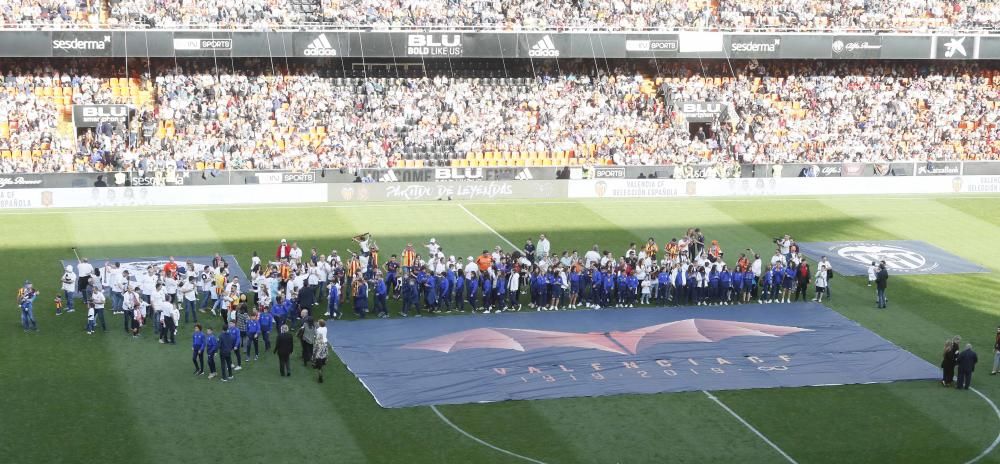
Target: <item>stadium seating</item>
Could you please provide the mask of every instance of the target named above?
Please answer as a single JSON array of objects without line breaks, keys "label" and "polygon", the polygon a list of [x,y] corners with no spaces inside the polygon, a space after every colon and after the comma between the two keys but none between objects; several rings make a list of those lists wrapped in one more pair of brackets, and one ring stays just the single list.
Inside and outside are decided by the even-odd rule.
[{"label": "stadium seating", "polygon": [[345,26],[473,26],[494,29],[545,29],[569,27],[624,29],[657,28],[721,28],[741,30],[756,30],[770,28],[824,30],[946,30],[969,28],[992,28],[1000,22],[1000,2],[977,0],[860,0],[840,1],[812,0],[654,0],[623,2],[582,2],[562,0],[539,2],[518,0],[509,2],[438,0],[245,0],[238,2],[218,0],[12,0],[0,8],[0,22],[6,27],[34,27],[41,25],[60,27],[131,27],[142,26],[166,28],[201,27],[255,29],[280,26],[314,24]]},{"label": "stadium seating", "polygon": [[[728,63],[660,63],[659,70],[615,70],[586,68],[531,71],[508,69],[504,75],[482,67],[427,76],[355,75],[350,71],[316,69],[304,62],[273,76],[270,67],[249,59],[223,70],[197,61],[177,66],[172,60],[131,67],[127,77],[121,62],[95,60],[94,66],[82,71],[57,60],[26,69],[24,62],[12,61],[4,68],[20,70],[4,78],[0,94],[0,172],[38,172],[169,167],[181,169],[276,169],[447,166],[457,167],[676,164],[738,161],[751,163],[988,159],[1000,158],[997,102],[1000,70],[983,65],[895,63],[874,68],[864,63],[816,62],[744,63],[731,70]],[[73,103],[126,103],[137,110],[127,129],[108,133],[74,132],[70,109]],[[731,106],[730,118],[699,134],[669,101],[716,101]]]}]

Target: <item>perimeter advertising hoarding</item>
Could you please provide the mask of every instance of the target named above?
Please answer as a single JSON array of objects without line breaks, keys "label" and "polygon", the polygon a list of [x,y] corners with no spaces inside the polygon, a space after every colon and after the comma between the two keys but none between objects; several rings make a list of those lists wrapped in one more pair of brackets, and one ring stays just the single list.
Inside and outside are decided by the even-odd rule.
[{"label": "perimeter advertising hoarding", "polygon": [[329,184],[329,201],[334,202],[383,201],[435,201],[468,200],[525,199],[566,198],[567,183],[560,181],[536,181],[530,182],[508,181],[459,181],[461,182],[408,183]]},{"label": "perimeter advertising hoarding", "polygon": [[983,36],[980,40],[978,59],[1000,59],[1000,37],[994,36]]},{"label": "perimeter advertising hoarding", "polygon": [[884,59],[933,59],[932,36],[894,35],[884,35],[882,38],[882,47],[879,58]]},{"label": "perimeter advertising hoarding", "polygon": [[43,57],[52,55],[51,40],[50,33],[46,32],[28,31],[2,31],[0,34],[0,56],[5,57]]},{"label": "perimeter advertising hoarding", "polygon": [[112,55],[112,31],[53,31],[50,36],[51,53],[52,57],[108,57]]},{"label": "perimeter advertising hoarding", "polygon": [[671,58],[679,56],[679,36],[676,34],[631,34],[625,36],[625,48],[626,56],[630,58]]},{"label": "perimeter advertising hoarding", "polygon": [[233,50],[233,39],[231,33],[225,32],[210,32],[206,33],[198,32],[176,32],[172,40],[172,45],[177,57],[231,57]]},{"label": "perimeter advertising hoarding", "polygon": [[882,37],[875,35],[844,35],[840,36],[834,36],[831,46],[832,58],[837,59],[875,59],[879,58],[882,48]]},{"label": "perimeter advertising hoarding", "polygon": [[970,35],[940,35],[933,37],[933,53],[932,58],[944,60],[961,60],[978,59],[979,36]]}]

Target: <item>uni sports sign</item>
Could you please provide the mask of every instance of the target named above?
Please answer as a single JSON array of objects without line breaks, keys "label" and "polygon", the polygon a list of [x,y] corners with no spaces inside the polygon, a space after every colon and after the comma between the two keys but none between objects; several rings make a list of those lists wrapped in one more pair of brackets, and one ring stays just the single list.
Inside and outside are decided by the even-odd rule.
[{"label": "uni sports sign", "polygon": [[824,255],[829,259],[835,272],[850,276],[868,275],[868,267],[874,263],[885,262],[887,270],[893,275],[949,274],[953,273],[986,272],[984,268],[922,241],[855,241],[851,242],[815,242],[797,243],[804,254],[817,261]]}]

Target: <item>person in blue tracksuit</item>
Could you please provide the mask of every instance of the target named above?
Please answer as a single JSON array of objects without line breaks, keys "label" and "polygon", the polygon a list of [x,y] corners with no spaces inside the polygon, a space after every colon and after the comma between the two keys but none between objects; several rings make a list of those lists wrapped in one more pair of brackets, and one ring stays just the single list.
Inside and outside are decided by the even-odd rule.
[{"label": "person in blue tracksuit", "polygon": [[709,283],[709,302],[711,305],[720,301],[721,283],[721,274],[714,265],[710,265],[710,270],[708,275]]},{"label": "person in blue tracksuit", "polygon": [[466,280],[467,300],[471,311],[475,311],[476,307],[476,301],[479,283],[478,276],[474,276],[471,278],[467,278]]},{"label": "person in blue tracksuit", "polygon": [[256,312],[252,313],[247,321],[246,357],[250,360],[250,349],[252,344],[254,350],[254,360],[259,359],[259,341],[261,328],[260,327],[259,315]]},{"label": "person in blue tracksuit", "polygon": [[732,303],[736,304],[741,303],[741,298],[743,291],[743,275],[738,269],[734,269],[731,273],[732,283],[733,288],[731,297],[730,299]]},{"label": "person in blue tracksuit", "polygon": [[445,273],[443,277],[439,279],[439,292],[441,304],[446,312],[451,312],[453,299],[453,293],[455,285],[455,274],[453,270],[449,268]]},{"label": "person in blue tracksuit", "polygon": [[619,271],[616,276],[615,281],[615,299],[617,307],[625,307],[625,295],[627,292],[626,276],[624,271]]},{"label": "person in blue tracksuit", "polygon": [[284,301],[284,296],[280,295],[272,302],[271,312],[275,320],[276,325],[279,326],[284,324],[288,316],[291,305]]},{"label": "person in blue tracksuit", "polygon": [[599,268],[595,268],[591,275],[591,295],[592,299],[591,303],[593,307],[597,307],[601,305],[602,300],[603,280],[603,273]]},{"label": "person in blue tracksuit", "polygon": [[[29,281],[25,281],[23,287],[18,292],[18,305],[20,309],[21,320],[24,331],[27,332],[29,329],[37,331],[37,323],[33,314],[33,304],[39,293],[33,288],[33,284]],[[70,304],[73,302],[70,300]]]},{"label": "person in blue tracksuit", "polygon": [[380,318],[387,318],[388,316],[387,302],[388,292],[388,288],[385,280],[380,278],[380,274],[376,273],[375,286],[375,301],[374,310]]},{"label": "person in blue tracksuit", "polygon": [[235,355],[237,362],[236,366],[232,369],[237,371],[242,369],[242,360],[241,349],[240,351],[242,341],[240,336],[240,332],[235,323],[236,322],[231,322],[227,332],[232,337],[233,343],[233,352]]},{"label": "person in blue tracksuit", "polygon": [[193,352],[192,359],[195,367],[194,374],[196,375],[200,375],[204,374],[204,358],[206,339],[200,324],[195,324],[192,336],[192,348]]},{"label": "person in blue tracksuit", "polygon": [[772,274],[771,269],[767,269],[762,272],[761,284],[758,301],[760,303],[770,302],[770,298],[772,282]]},{"label": "person in blue tracksuit", "polygon": [[209,379],[216,377],[216,371],[215,356],[219,348],[219,341],[211,328],[206,328],[205,345],[205,351],[207,352],[207,356],[209,371]]},{"label": "person in blue tracksuit", "polygon": [[453,288],[452,290],[455,308],[459,311],[464,313],[465,301],[464,295],[465,285],[465,280],[463,276],[458,273],[454,273]]},{"label": "person in blue tracksuit", "polygon": [[720,283],[719,298],[721,304],[729,304],[730,300],[730,293],[732,285],[732,277],[730,272],[726,266],[723,266],[719,276]]},{"label": "person in blue tracksuit", "polygon": [[693,264],[687,267],[686,276],[686,302],[689,304],[697,304],[697,274],[696,276],[697,271]]},{"label": "person in blue tracksuit", "polygon": [[771,279],[772,291],[770,301],[773,302],[780,302],[779,298],[781,297],[784,277],[784,273],[782,265],[779,263],[772,268],[771,275]]},{"label": "person in blue tracksuit", "polygon": [[530,283],[531,305],[539,310],[544,306],[543,300],[544,296],[543,287],[546,285],[544,276],[541,275],[540,271],[535,270],[530,277]]},{"label": "person in blue tracksuit", "polygon": [[270,339],[269,335],[274,326],[274,320],[268,308],[265,307],[263,312],[259,314],[260,333],[265,345],[265,352],[270,351]]},{"label": "person in blue tracksuit", "polygon": [[568,277],[570,289],[569,300],[569,306],[573,308],[577,307],[583,296],[582,293],[583,279],[581,273],[577,272],[577,267],[573,266],[571,269]]},{"label": "person in blue tracksuit", "polygon": [[404,317],[408,316],[410,310],[416,308],[419,315],[419,308],[417,305],[417,300],[419,297],[419,293],[417,289],[416,279],[413,277],[406,277],[402,285],[401,293],[402,301],[401,315]]},{"label": "person in blue tracksuit", "polygon": [[[238,344],[233,334],[235,327],[235,323],[231,323],[230,330],[223,330],[219,340],[219,349],[221,365],[221,373],[222,381],[225,382],[232,378],[234,370],[232,363],[232,354],[234,351],[238,352]],[[235,330],[237,338],[238,336],[238,330]]]},{"label": "person in blue tracksuit", "polygon": [[490,311],[492,305],[493,287],[493,283],[491,278],[488,273],[484,273],[482,277],[482,293],[481,304],[480,308],[484,309],[486,311]]},{"label": "person in blue tracksuit", "polygon": [[665,269],[661,269],[657,276],[657,298],[660,304],[666,304],[670,290],[670,273]]},{"label": "person in blue tracksuit", "polygon": [[436,277],[432,274],[428,274],[425,279],[424,289],[425,295],[425,304],[429,313],[437,311],[438,307],[438,289]]},{"label": "person in blue tracksuit", "polygon": [[386,261],[384,267],[386,271],[386,275],[384,281],[387,287],[387,293],[391,293],[398,296],[400,292],[400,288],[397,287],[398,269],[399,271],[400,264],[397,260],[397,255],[392,255],[387,263]]},{"label": "person in blue tracksuit", "polygon": [[783,286],[783,296],[786,303],[790,303],[792,294],[796,285],[796,270],[794,266],[789,266],[784,269],[782,282]]},{"label": "person in blue tracksuit", "polygon": [[614,288],[615,276],[608,269],[603,273],[602,292],[602,300],[601,307],[610,307],[612,303],[611,299]]},{"label": "person in blue tracksuit", "polygon": [[508,277],[506,273],[500,272],[497,277],[493,301],[494,301],[498,312],[504,310],[506,307],[506,298]]},{"label": "person in blue tracksuit", "polygon": [[626,285],[627,289],[626,298],[626,302],[630,308],[635,305],[635,300],[638,290],[639,285],[639,281],[637,277],[633,274],[629,274],[626,278]]}]

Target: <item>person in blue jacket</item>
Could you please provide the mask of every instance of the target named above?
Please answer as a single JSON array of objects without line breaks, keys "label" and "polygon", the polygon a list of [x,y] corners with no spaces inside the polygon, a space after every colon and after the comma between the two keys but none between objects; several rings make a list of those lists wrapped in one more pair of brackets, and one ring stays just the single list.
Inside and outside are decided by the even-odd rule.
[{"label": "person in blue jacket", "polygon": [[478,280],[478,276],[474,276],[471,278],[466,278],[467,300],[470,307],[470,311],[476,311],[476,302],[479,284]]},{"label": "person in blue jacket", "polygon": [[254,351],[254,360],[259,360],[259,340],[261,328],[260,327],[259,315],[254,311],[247,320],[247,326],[246,357],[250,360],[250,351],[251,345],[253,345]]},{"label": "person in blue jacket", "polygon": [[579,302],[581,302],[583,297],[582,292],[583,279],[581,275],[577,270],[577,266],[572,266],[569,273],[568,277],[570,289],[568,307],[574,308],[578,307]]},{"label": "person in blue jacket", "polygon": [[388,313],[387,304],[388,288],[385,280],[381,278],[380,271],[376,271],[374,283],[375,285],[375,299],[374,310],[379,318],[388,318]]},{"label": "person in blue jacket", "polygon": [[270,337],[269,335],[273,328],[274,324],[274,320],[268,308],[265,307],[262,313],[260,313],[259,318],[261,337],[264,341],[265,347],[265,352],[270,351]]},{"label": "person in blue jacket", "polygon": [[[410,309],[414,308],[416,306],[416,302],[418,298],[418,293],[416,281],[414,277],[406,277],[402,285],[401,294],[402,292],[402,302],[401,315],[404,317],[408,317]],[[417,308],[418,313],[419,315],[419,308]]]},{"label": "person in blue jacket", "polygon": [[426,277],[424,286],[425,300],[425,305],[429,314],[438,310],[438,289],[436,277],[433,274],[429,273]]},{"label": "person in blue jacket", "polygon": [[233,370],[237,371],[242,369],[242,357],[240,349],[241,345],[241,341],[240,332],[237,327],[235,322],[230,322],[227,332],[231,337],[233,341],[233,352],[235,355],[237,363]]},{"label": "person in blue jacket", "polygon": [[743,303],[749,303],[753,294],[754,288],[756,284],[756,277],[754,273],[748,268],[743,274]]},{"label": "person in blue jacket", "polygon": [[738,268],[732,271],[731,274],[733,289],[731,297],[731,303],[737,304],[742,302],[741,299],[743,292],[743,275]]},{"label": "person in blue jacket", "polygon": [[211,379],[216,376],[216,372],[215,355],[219,348],[219,339],[214,335],[213,331],[210,327],[206,329],[205,346],[208,360],[209,374],[208,378]]},{"label": "person in blue jacket", "polygon": [[291,305],[284,301],[284,296],[278,295],[272,304],[271,312],[275,320],[277,326],[283,325],[287,319]]},{"label": "person in blue jacket", "polygon": [[602,271],[598,268],[595,267],[591,275],[591,307],[596,308],[600,307],[602,303],[603,275]]},{"label": "person in blue jacket", "polygon": [[499,272],[497,278],[495,288],[493,301],[495,302],[496,312],[501,312],[507,307],[506,303],[507,283],[508,276],[506,272]]},{"label": "person in blue jacket", "polygon": [[790,303],[792,294],[796,285],[796,271],[795,267],[790,265],[784,269],[782,284],[783,284],[783,297],[785,303]]},{"label": "person in blue jacket", "polygon": [[601,307],[610,307],[612,303],[611,299],[613,294],[615,281],[615,276],[610,272],[607,268],[603,274],[602,302]]},{"label": "person in blue jacket", "polygon": [[670,290],[669,272],[664,268],[659,271],[656,277],[657,293],[657,301],[661,304],[666,304]]},{"label": "person in blue jacket", "polygon": [[626,284],[627,288],[626,301],[629,307],[634,307],[636,298],[638,294],[639,281],[634,273],[626,276]]},{"label": "person in blue jacket", "polygon": [[453,288],[452,292],[454,296],[454,304],[457,310],[464,313],[465,302],[464,293],[465,285],[465,281],[464,277],[456,273],[453,283]]},{"label": "person in blue jacket", "polygon": [[204,332],[203,334],[201,324],[195,324],[192,336],[192,343],[193,355],[192,359],[195,367],[194,375],[204,375],[204,360],[205,344],[206,342]]},{"label": "person in blue jacket", "polygon": [[674,305],[679,306],[685,304],[687,280],[686,270],[682,265],[677,265],[677,269],[674,275]]},{"label": "person in blue jacket", "polygon": [[481,304],[480,308],[488,312],[490,311],[492,305],[493,287],[493,282],[488,274],[484,273],[482,277],[482,281]]},{"label": "person in blue jacket", "polygon": [[[29,329],[37,331],[37,323],[33,314],[33,304],[37,297],[38,293],[31,282],[26,280],[23,287],[18,290],[18,305],[20,309],[21,320],[24,331],[27,332]],[[73,302],[70,299],[70,304]]]},{"label": "person in blue jacket", "polygon": [[721,272],[719,273],[720,287],[720,292],[719,296],[720,304],[726,305],[730,303],[730,297],[732,285],[732,276],[727,266],[723,265]]},{"label": "person in blue jacket", "polygon": [[[341,290],[340,283],[335,280],[328,285],[328,296],[329,294],[327,313],[329,318],[334,319],[338,319],[342,317],[342,313],[339,311],[340,303],[340,296]],[[280,327],[280,324],[276,325]]]},{"label": "person in blue jacket", "polygon": [[783,267],[779,262],[772,268],[771,275],[771,284],[772,288],[770,302],[780,302],[779,298],[781,297],[784,275]]},{"label": "person in blue jacket", "polygon": [[762,304],[770,302],[770,298],[772,282],[772,273],[770,268],[766,268],[762,273],[761,280],[761,286],[760,290],[758,294],[758,303]]},{"label": "person in blue jacket", "polygon": [[686,272],[686,302],[689,304],[697,304],[697,293],[698,289],[697,284],[697,270],[694,265],[689,265]]},{"label": "person in blue jacket", "polygon": [[452,309],[453,295],[455,284],[455,273],[450,267],[445,273],[442,278],[439,279],[439,292],[441,303],[441,305],[445,311],[450,313]]},{"label": "person in blue jacket", "polygon": [[708,276],[709,282],[709,304],[716,304],[720,299],[719,297],[721,289],[721,275],[715,265],[709,265],[710,268]]},{"label": "person in blue jacket", "polygon": [[234,369],[232,363],[232,355],[233,351],[238,351],[237,339],[233,337],[233,332],[236,331],[236,337],[238,337],[238,330],[236,330],[235,323],[230,323],[230,330],[223,330],[219,341],[219,349],[221,365],[221,376],[223,383],[233,378]]}]

